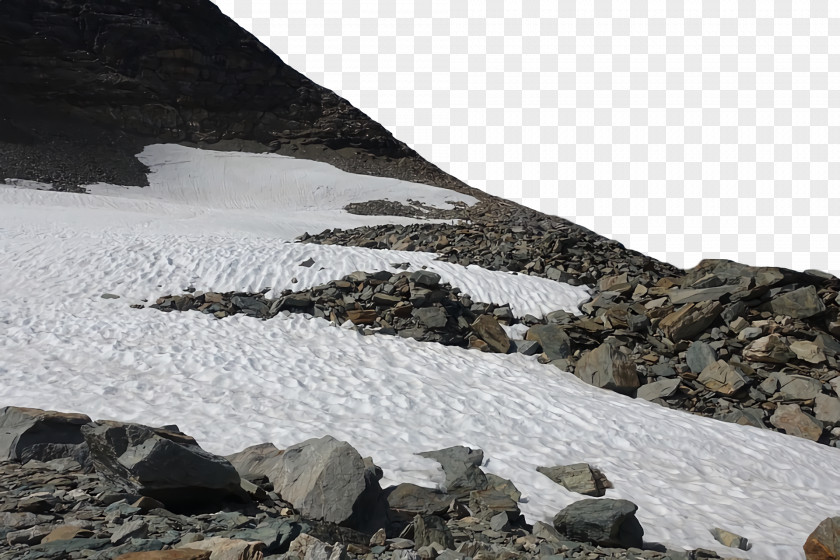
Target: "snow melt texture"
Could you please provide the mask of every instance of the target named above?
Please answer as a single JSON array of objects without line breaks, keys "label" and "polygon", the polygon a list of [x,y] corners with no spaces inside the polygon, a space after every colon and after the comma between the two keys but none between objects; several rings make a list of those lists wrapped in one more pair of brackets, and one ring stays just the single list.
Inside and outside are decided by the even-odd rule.
[{"label": "snow melt texture", "polygon": [[[587,386],[569,374],[521,355],[501,356],[384,336],[365,337],[301,315],[264,321],[238,316],[219,321],[196,312],[167,314],[128,306],[191,286],[199,290],[303,289],[357,270],[396,270],[390,265],[408,261],[411,270],[427,266],[477,300],[511,304],[516,315],[573,309],[587,298],[586,290],[540,279],[436,262],[434,255],[288,243],[299,233],[400,219],[350,216],[340,209],[345,203],[381,198],[421,200],[438,206],[464,197],[440,189],[343,173],[323,164],[262,155],[198,151],[178,146],[151,146],[140,156],[152,169],[150,189],[97,186],[91,196],[0,187],[0,404],[83,412],[95,417],[156,424],[175,423],[210,451],[225,454],[268,440],[281,447],[327,433],[349,442],[384,468],[384,485],[405,482],[432,486],[444,480],[437,464],[414,453],[459,444],[485,450],[485,470],[511,479],[523,493],[522,510],[530,521],[549,520],[561,509],[579,498],[535,471],[536,467],[587,462],[602,469],[615,486],[606,496],[636,502],[646,541],[678,547],[710,548],[736,556],[785,560],[803,557],[802,543],[818,522],[840,510],[839,450],[781,434],[701,418]],[[724,549],[708,533],[714,526],[736,532],[754,543],[749,552]],[[310,268],[297,266],[311,256],[317,262]],[[105,292],[120,295],[120,299],[101,299]]]}]

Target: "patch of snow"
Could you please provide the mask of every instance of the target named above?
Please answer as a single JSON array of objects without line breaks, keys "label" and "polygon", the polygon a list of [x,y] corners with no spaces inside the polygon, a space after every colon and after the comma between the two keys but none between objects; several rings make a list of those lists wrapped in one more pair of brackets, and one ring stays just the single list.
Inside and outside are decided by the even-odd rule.
[{"label": "patch of snow", "polygon": [[91,188],[93,194],[139,197],[145,199],[152,197],[170,202],[192,206],[232,210],[250,210],[259,212],[340,210],[349,203],[383,199],[406,203],[410,199],[435,208],[451,209],[454,202],[472,205],[478,201],[473,197],[449,190],[400,180],[348,173],[328,164],[273,154],[211,151],[171,144],[154,144],[146,147],[137,158],[150,168],[148,193],[137,189],[99,185]]},{"label": "patch of snow", "polygon": [[[501,325],[501,326],[511,340],[523,340],[529,328],[528,326],[520,323],[513,325]],[[574,310],[565,309],[570,312]]]}]

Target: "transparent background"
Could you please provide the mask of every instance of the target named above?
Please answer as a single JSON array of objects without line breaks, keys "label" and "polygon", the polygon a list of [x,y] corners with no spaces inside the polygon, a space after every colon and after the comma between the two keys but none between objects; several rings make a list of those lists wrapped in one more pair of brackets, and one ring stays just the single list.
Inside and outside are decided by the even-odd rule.
[{"label": "transparent background", "polygon": [[751,264],[827,270],[840,275],[840,65],[840,1],[709,0],[700,2],[570,0],[488,1],[476,2],[214,0],[218,6],[295,68],[349,100],[429,160],[473,186],[571,220],[633,248],[682,267],[691,267],[702,258],[728,258]]}]

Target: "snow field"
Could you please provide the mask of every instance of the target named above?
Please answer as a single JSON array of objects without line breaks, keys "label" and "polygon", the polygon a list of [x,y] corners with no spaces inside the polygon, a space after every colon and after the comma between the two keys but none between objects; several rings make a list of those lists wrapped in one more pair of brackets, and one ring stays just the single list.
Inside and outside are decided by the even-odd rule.
[{"label": "snow field", "polygon": [[[818,522],[840,510],[839,451],[782,434],[714,421],[589,387],[569,374],[520,355],[502,356],[383,336],[367,337],[298,315],[263,322],[240,315],[218,321],[202,314],[130,309],[127,305],[192,286],[199,290],[303,289],[357,270],[393,270],[390,263],[410,262],[412,270],[426,265],[476,300],[511,304],[515,314],[539,314],[559,308],[571,310],[586,298],[586,291],[545,280],[435,262],[432,255],[286,243],[299,233],[343,226],[342,197],[373,197],[359,177],[357,191],[306,198],[308,181],[324,182],[309,170],[292,180],[285,161],[249,154],[193,153],[186,148],[150,147],[144,153],[154,170],[151,188],[134,190],[102,186],[96,195],[79,195],[0,187],[0,403],[83,412],[91,416],[152,424],[176,423],[211,452],[228,453],[268,440],[281,447],[327,433],[349,442],[385,469],[384,485],[403,482],[431,485],[444,481],[438,465],[413,453],[458,444],[484,449],[487,471],[511,479],[523,493],[522,510],[530,521],[549,519],[564,506],[580,498],[535,471],[535,467],[586,461],[602,469],[615,486],[606,496],[636,502],[647,540],[676,547],[711,548],[732,556],[784,560],[803,557],[802,543]],[[754,546],[750,552],[725,549],[708,532],[715,526],[749,537]],[[251,177],[247,166],[282,166],[282,171],[257,171],[293,194],[280,196]],[[352,217],[370,223],[398,221],[380,217]],[[105,291],[122,296],[114,301],[99,298]],[[311,256],[317,262],[310,268],[297,266]],[[225,179],[208,188],[214,175]]]}]

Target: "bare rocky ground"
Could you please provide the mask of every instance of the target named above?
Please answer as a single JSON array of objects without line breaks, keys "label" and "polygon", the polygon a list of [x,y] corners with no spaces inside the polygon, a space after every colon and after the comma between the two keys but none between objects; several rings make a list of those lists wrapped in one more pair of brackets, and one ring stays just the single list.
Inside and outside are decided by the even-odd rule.
[{"label": "bare rocky ground", "polygon": [[[326,436],[280,450],[267,442],[226,457],[211,455],[175,426],[154,427],[110,421],[92,421],[84,415],[7,407],[0,411],[0,559],[17,560],[90,558],[99,560],[212,559],[248,560],[273,559],[481,559],[624,559],[677,560],[719,558],[714,552],[674,550],[644,540],[644,529],[635,517],[637,506],[625,500],[593,499],[585,496],[602,496],[610,485],[606,475],[583,464],[540,468],[545,475],[583,498],[557,513],[553,524],[526,524],[518,509],[519,492],[511,482],[481,470],[482,450],[456,447],[419,453],[440,463],[446,476],[445,488],[424,488],[409,483],[381,489],[382,472],[371,458],[363,458],[348,444]],[[733,547],[748,548],[747,540],[727,533],[718,539]]]}]

